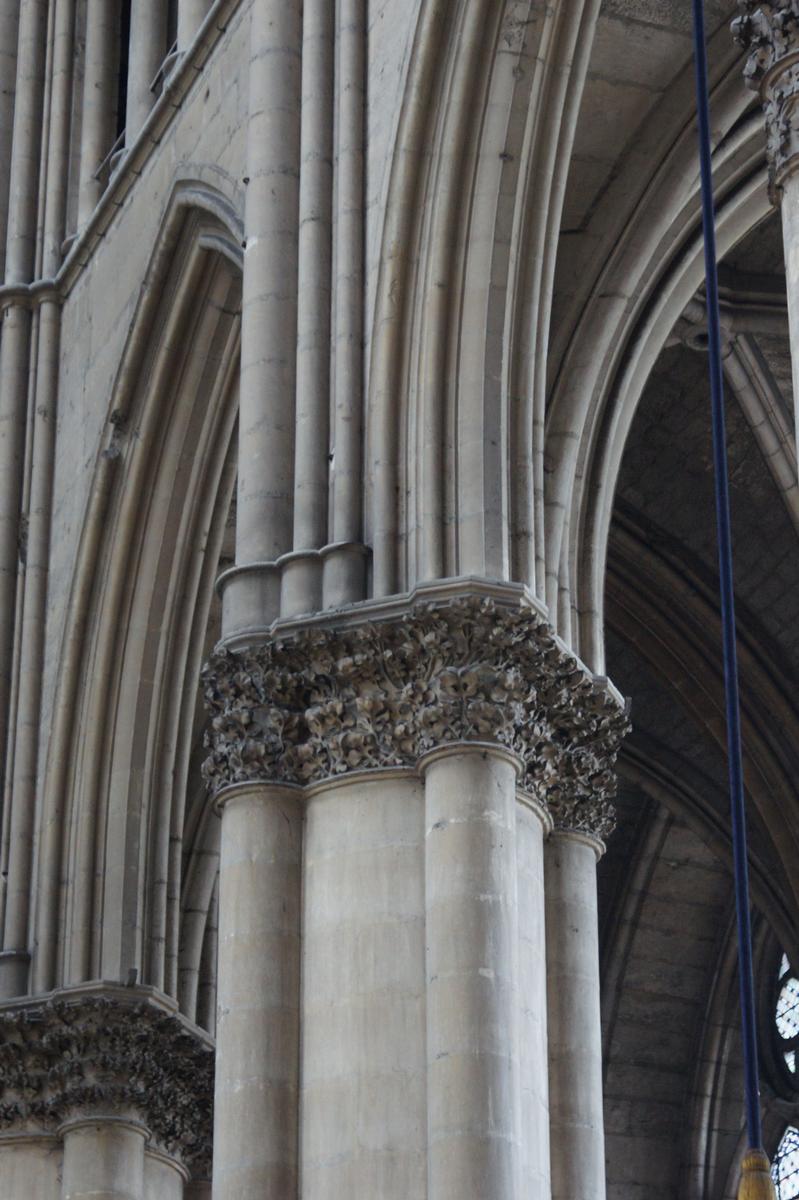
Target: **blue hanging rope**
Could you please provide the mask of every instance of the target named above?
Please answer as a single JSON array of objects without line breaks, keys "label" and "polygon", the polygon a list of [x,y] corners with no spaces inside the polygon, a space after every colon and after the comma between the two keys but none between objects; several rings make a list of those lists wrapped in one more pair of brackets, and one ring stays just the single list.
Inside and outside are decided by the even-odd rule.
[{"label": "blue hanging rope", "polygon": [[748,877],[748,868],[737,665],[730,515],[716,255],[706,51],[703,0],[693,0],[695,70],[700,153],[710,381],[711,392],[716,511],[725,689],[725,697],[735,893],[739,954],[739,975],[748,1138],[750,1149],[762,1149],[758,1061]]}]

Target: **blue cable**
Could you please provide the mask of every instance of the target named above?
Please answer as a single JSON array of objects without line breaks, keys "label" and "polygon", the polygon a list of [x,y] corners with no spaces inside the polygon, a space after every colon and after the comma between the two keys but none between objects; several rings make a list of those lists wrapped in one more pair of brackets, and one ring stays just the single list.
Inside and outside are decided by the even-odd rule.
[{"label": "blue cable", "polygon": [[730,515],[716,255],[705,31],[704,26],[703,0],[693,0],[695,69],[699,134],[706,289],[716,511],[725,689],[725,698],[735,894],[739,955],[739,975],[748,1140],[750,1149],[762,1149],[758,1062],[748,875],[748,864],[742,762]]}]

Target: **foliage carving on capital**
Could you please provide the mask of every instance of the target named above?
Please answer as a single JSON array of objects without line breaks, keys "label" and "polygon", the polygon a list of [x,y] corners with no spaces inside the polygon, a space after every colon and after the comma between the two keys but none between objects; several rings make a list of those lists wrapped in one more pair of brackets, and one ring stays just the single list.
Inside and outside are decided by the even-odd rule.
[{"label": "foliage carving on capital", "polygon": [[177,1017],[142,1002],[125,1002],[109,996],[84,996],[72,999],[50,999],[0,1011],[0,1129],[18,1132],[55,1131],[68,1120],[122,1115],[140,1121],[149,1129],[152,1143],[180,1160],[195,1176],[209,1177],[211,1156],[214,1055],[212,1049]]},{"label": "foliage carving on capital", "polygon": [[336,628],[307,628],[235,653],[224,650],[214,656],[204,672],[205,698],[210,717],[204,774],[212,792],[237,783],[260,781],[306,785],[351,772],[390,767],[413,767],[426,752],[450,744],[474,741],[495,743],[513,752],[522,762],[524,787],[550,809],[554,820],[607,836],[613,825],[614,762],[628,723],[614,696],[562,646],[544,619],[531,608],[501,606],[478,596],[417,605],[398,618]]},{"label": "foliage carving on capital", "polygon": [[799,152],[799,0],[737,0],[741,15],[732,22],[732,29],[735,39],[747,52],[744,76],[748,86],[760,94],[766,119],[769,184],[772,198],[776,199],[781,179],[788,168],[794,166]]}]

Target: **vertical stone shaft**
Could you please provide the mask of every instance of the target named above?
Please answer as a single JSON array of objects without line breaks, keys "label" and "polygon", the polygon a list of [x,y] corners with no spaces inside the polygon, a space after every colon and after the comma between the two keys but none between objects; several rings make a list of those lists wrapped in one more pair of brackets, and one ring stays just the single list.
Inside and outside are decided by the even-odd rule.
[{"label": "vertical stone shaft", "polygon": [[425,783],[428,1115],[428,1200],[462,1200],[466,1197],[489,1197],[493,1200],[517,1200],[520,1186],[520,1086],[518,1052],[518,924],[515,831],[516,762],[499,748],[458,744],[423,759]]},{"label": "vertical stone shaft", "polygon": [[61,1146],[53,1136],[45,1136],[41,1138],[28,1137],[16,1141],[9,1139],[3,1147],[0,1156],[0,1195],[7,1200],[62,1200],[60,1172]]},{"label": "vertical stone shaft", "polygon": [[[20,513],[28,385],[31,320],[27,297],[17,299],[10,295],[4,307],[0,352],[0,737],[5,748],[11,685],[11,669],[21,534]],[[22,0],[19,10],[15,97],[10,172],[8,182],[8,215],[5,262],[5,284],[29,284],[35,268],[37,205],[38,200],[46,50],[47,0]],[[19,964],[5,960],[2,968],[16,973]]]},{"label": "vertical stone shaft", "polygon": [[545,846],[546,915],[552,1200],[605,1200],[605,1172],[596,879],[596,861],[601,844],[589,836],[557,829]]},{"label": "vertical stone shaft", "polygon": [[5,251],[8,217],[10,168],[12,148],[15,92],[14,81],[16,77],[20,0],[0,0],[0,76],[5,82],[0,91],[0,280],[5,276]]},{"label": "vertical stone shaft", "polygon": [[344,545],[328,554],[325,561],[324,601],[327,608],[364,598],[364,558],[357,545],[362,539],[363,340],[364,170],[365,16],[363,0],[337,0],[336,146],[335,151],[336,173],[334,235],[333,388],[333,438],[331,543]]},{"label": "vertical stone shaft", "polygon": [[796,444],[799,448],[799,173],[795,171],[784,180],[781,209],[790,337],[794,404],[794,417]]},{"label": "vertical stone shaft", "polygon": [[[38,315],[37,366],[34,386],[28,402],[34,413],[28,423],[32,433],[25,558],[21,612],[18,617],[19,674],[12,771],[8,880],[3,947],[11,953],[0,981],[0,995],[16,995],[26,991],[33,852],[37,789],[37,763],[46,613],[53,465],[58,387],[60,332],[60,305],[50,292],[41,296]],[[60,265],[66,208],[75,16],[74,0],[57,0],[55,11],[49,132],[47,151],[42,268],[45,278],[53,278]]]},{"label": "vertical stone shaft", "polygon": [[10,958],[0,979],[0,996],[20,995],[26,990],[34,828],[37,790],[37,760],[46,609],[53,461],[56,419],[60,333],[60,305],[47,298],[40,304],[37,367],[36,411],[33,426],[32,464],[28,512],[28,531],[20,631],[20,670],[11,795],[10,845],[3,949],[20,953],[15,965]]},{"label": "vertical stone shaft", "polygon": [[177,37],[178,49],[181,53],[188,48],[208,13],[212,0],[179,0],[178,11],[178,30]]},{"label": "vertical stone shaft", "polygon": [[183,1200],[185,1186],[187,1179],[187,1172],[179,1166],[177,1162],[160,1153],[148,1152],[145,1156],[144,1178],[146,1200]]},{"label": "vertical stone shaft", "polygon": [[164,0],[132,0],[131,8],[125,139],[127,148],[132,145],[145,123],[155,99],[151,88],[166,53],[168,7]]},{"label": "vertical stone shaft", "polygon": [[219,917],[217,1055],[216,1059],[213,1200],[239,1200],[247,1196],[263,1200],[289,1200],[297,1195],[300,963],[300,891],[302,815],[297,792],[284,787],[257,784],[241,785],[222,794]]},{"label": "vertical stone shaft", "polygon": [[304,865],[303,928],[302,1193],[304,1200],[334,1200],[346,1196],[387,1200],[426,1200],[424,874],[423,856],[424,796],[417,777],[409,771],[402,777],[337,781],[308,800]]},{"label": "vertical stone shaft", "polygon": [[80,154],[80,174],[77,228],[81,231],[91,215],[102,193],[102,184],[95,176],[98,167],[109,152],[114,141],[115,117],[115,99],[118,65],[117,41],[119,32],[120,12],[119,0],[87,0],[85,59]]},{"label": "vertical stone shaft", "polygon": [[31,312],[25,304],[12,302],[2,309],[2,334],[0,338],[0,736],[5,747],[12,669],[12,652],[17,585],[17,576],[20,551],[20,509],[25,427],[24,417],[28,383]]},{"label": "vertical stone shaft", "polygon": [[69,168],[74,48],[75,0],[57,0],[55,14],[47,156],[42,273],[45,279],[55,277],[61,262],[61,248],[64,241]]},{"label": "vertical stone shaft", "polygon": [[9,207],[5,280],[7,284],[26,283],[32,279],[34,267],[37,206],[46,46],[47,0],[22,0],[20,9],[15,102],[9,192]]},{"label": "vertical stone shaft", "polygon": [[67,1126],[64,1131],[64,1153],[61,1200],[144,1200],[144,1150],[147,1131],[141,1124],[121,1120],[83,1120]]},{"label": "vertical stone shaft", "polygon": [[544,835],[549,827],[544,810],[525,801],[519,801],[516,812],[516,828],[518,887],[521,1097],[521,1196],[528,1200],[550,1200],[550,1168],[547,1018],[544,865]]},{"label": "vertical stone shaft", "polygon": [[[299,197],[298,325],[296,379],[296,429],[293,530],[295,551],[318,550],[328,541],[327,514],[330,389],[331,246],[333,99],[333,4],[328,0],[306,0],[303,17],[301,163]],[[321,564],[317,557],[308,557],[284,575],[283,613],[288,614],[321,609]]]},{"label": "vertical stone shaft", "polygon": [[[292,531],[297,305],[298,207],[300,126],[301,6],[297,0],[256,0],[252,5],[247,156],[239,425],[239,464],[235,562],[243,568],[270,563],[291,549]],[[224,593],[223,630],[268,624],[277,614],[280,593],[270,582],[272,572],[255,570],[231,578]]]}]

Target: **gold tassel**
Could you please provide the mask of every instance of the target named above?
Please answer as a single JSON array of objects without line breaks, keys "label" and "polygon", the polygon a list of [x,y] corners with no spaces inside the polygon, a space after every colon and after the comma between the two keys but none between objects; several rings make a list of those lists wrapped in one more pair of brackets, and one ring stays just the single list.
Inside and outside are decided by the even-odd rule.
[{"label": "gold tassel", "polygon": [[738,1193],[738,1200],[776,1200],[776,1194],[770,1171],[770,1166],[768,1158],[762,1150],[748,1150],[744,1157],[742,1165],[742,1175]]}]

